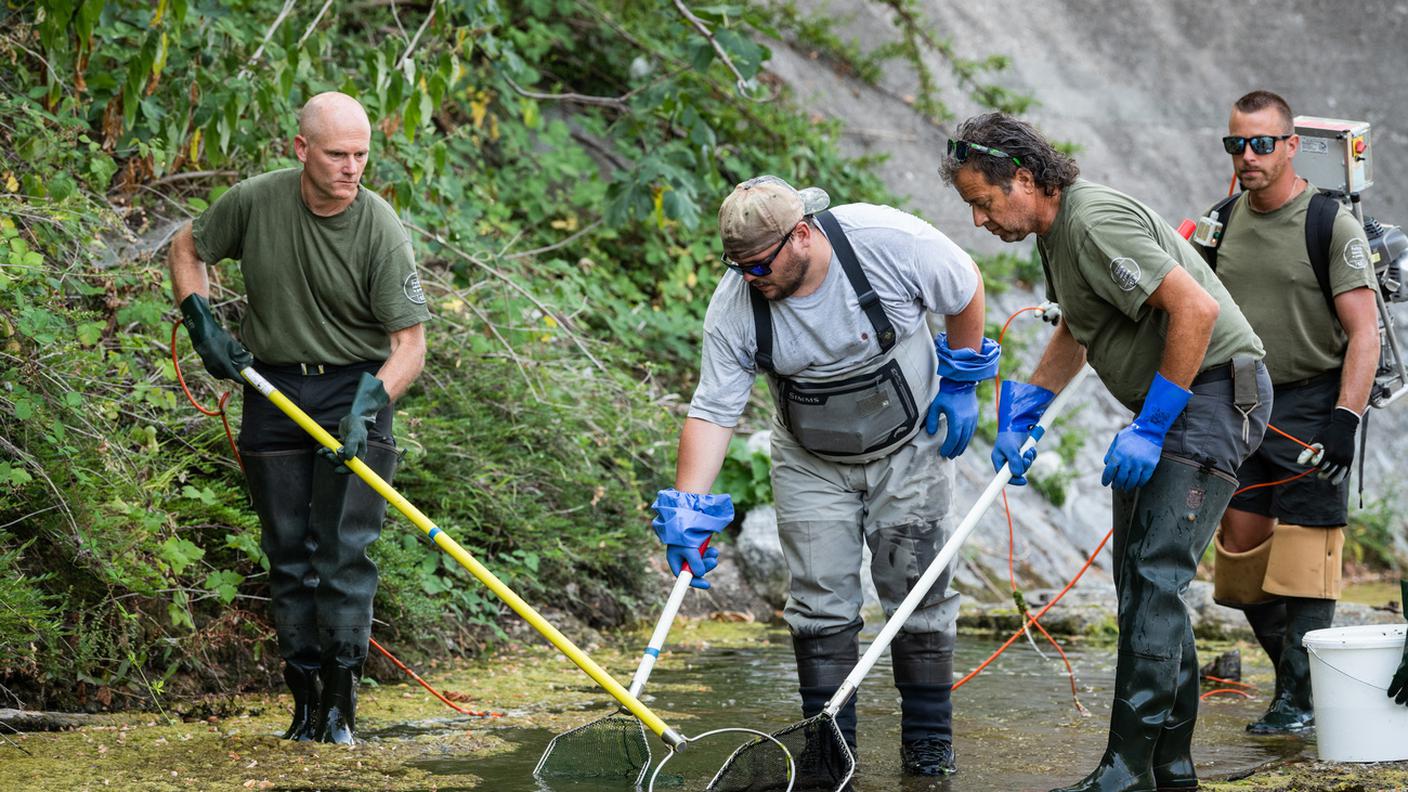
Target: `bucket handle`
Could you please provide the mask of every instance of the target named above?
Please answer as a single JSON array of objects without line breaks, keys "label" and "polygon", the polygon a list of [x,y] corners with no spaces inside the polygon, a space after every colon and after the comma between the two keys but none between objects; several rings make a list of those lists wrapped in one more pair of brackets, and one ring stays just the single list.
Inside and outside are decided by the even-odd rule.
[{"label": "bucket handle", "polygon": [[1306,647],[1309,654],[1313,655],[1324,665],[1328,668],[1355,682],[1375,690],[1387,693],[1387,686],[1383,686],[1375,685],[1349,673],[1329,662],[1312,647]]}]

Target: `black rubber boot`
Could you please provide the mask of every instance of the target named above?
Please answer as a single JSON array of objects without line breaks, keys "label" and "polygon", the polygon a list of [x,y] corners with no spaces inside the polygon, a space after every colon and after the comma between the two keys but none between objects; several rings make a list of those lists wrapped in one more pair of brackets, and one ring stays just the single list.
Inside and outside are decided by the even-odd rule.
[{"label": "black rubber boot", "polygon": [[952,705],[951,701],[953,636],[942,633],[925,633],[913,634],[900,632],[891,645],[894,678],[901,697],[901,762],[904,772],[915,775],[932,776],[951,775],[957,771],[952,742]]},{"label": "black rubber boot", "polygon": [[1199,789],[1199,784],[1191,754],[1192,738],[1200,701],[1199,669],[1193,637],[1191,631],[1185,638],[1180,660],[1173,708],[1156,743],[1153,760],[1153,773],[1157,792],[1183,792]]},{"label": "black rubber boot", "polygon": [[348,668],[334,662],[322,666],[323,686],[318,723],[317,740],[321,742],[348,745],[355,744],[356,691],[360,676],[360,668]]},{"label": "black rubber boot", "polygon": [[[309,524],[317,546],[310,561],[319,581],[315,597],[321,661],[325,668],[331,659],[346,668],[361,668],[366,658],[373,602],[378,580],[377,567],[367,555],[367,549],[379,536],[387,505],[383,498],[355,475],[338,474],[330,464],[320,461],[314,468],[312,505]],[[386,482],[392,482],[399,458],[398,452],[391,446],[372,440],[362,460]]]},{"label": "black rubber boot", "polygon": [[269,583],[272,615],[278,640],[280,656],[288,663],[304,668],[316,668],[320,662],[315,596],[318,580],[311,563],[314,544],[308,525],[314,467],[317,462],[313,451],[305,450],[266,452],[243,452],[242,457],[252,501],[261,521],[261,547],[269,561]]},{"label": "black rubber boot", "polygon": [[1282,649],[1285,641],[1287,610],[1284,598],[1267,603],[1240,606],[1259,644],[1267,654],[1274,669],[1279,667]]},{"label": "black rubber boot", "polygon": [[1184,732],[1189,740],[1196,722],[1196,706],[1188,707],[1188,677],[1179,678],[1185,662],[1196,685],[1197,665],[1195,648],[1191,646],[1191,626],[1180,594],[1187,588],[1237,483],[1231,476],[1166,453],[1147,485],[1132,493],[1116,491],[1113,508],[1115,577],[1118,596],[1119,648],[1107,748],[1095,770],[1075,784],[1052,792],[1154,792],[1157,788],[1154,772],[1155,751],[1166,730],[1171,731],[1165,758],[1171,771],[1182,765]]},{"label": "black rubber boot", "polygon": [[321,688],[319,671],[317,667],[306,668],[286,662],[283,677],[294,698],[293,716],[291,724],[283,735],[284,739],[299,741],[312,741],[317,736],[318,714],[321,702]]},{"label": "black rubber boot", "polygon": [[1266,713],[1258,720],[1247,726],[1247,731],[1253,734],[1268,735],[1305,733],[1314,728],[1313,706],[1309,671],[1308,653],[1302,644],[1303,635],[1311,630],[1327,628],[1332,624],[1335,607],[1335,600],[1287,597],[1285,601],[1286,615],[1285,639],[1277,667],[1277,693]]},{"label": "black rubber boot", "polygon": [[[822,636],[793,636],[794,651],[796,659],[802,708],[804,718],[810,718],[820,714],[859,659],[858,638],[863,623],[857,622],[833,634]],[[857,726],[855,696],[837,713],[835,721],[851,751],[855,755]]]}]

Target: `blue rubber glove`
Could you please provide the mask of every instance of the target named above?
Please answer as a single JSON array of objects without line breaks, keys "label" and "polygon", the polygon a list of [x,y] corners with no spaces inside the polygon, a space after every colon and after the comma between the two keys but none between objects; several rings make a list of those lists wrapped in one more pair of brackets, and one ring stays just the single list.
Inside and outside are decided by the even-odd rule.
[{"label": "blue rubber glove", "polygon": [[946,418],[947,433],[940,449],[940,455],[951,460],[965,451],[975,431],[978,419],[977,382],[996,376],[1000,359],[1000,347],[992,339],[984,338],[980,350],[976,351],[966,348],[950,349],[945,332],[935,337],[935,349],[938,362],[937,371],[941,378],[939,392],[929,406],[926,422],[926,430],[931,436],[937,433],[940,413]]},{"label": "blue rubber glove", "polygon": [[1055,398],[1055,393],[1043,387],[1011,380],[1002,381],[999,397],[998,420],[998,432],[991,458],[995,472],[1001,470],[1004,464],[1008,465],[1012,477],[1008,483],[1021,486],[1027,483],[1025,473],[1035,459],[1037,450],[1034,446],[1023,455],[1021,448],[1047,408]]},{"label": "blue rubber glove", "polygon": [[945,458],[952,459],[964,453],[974,433],[978,419],[978,403],[975,383],[957,381],[949,379],[941,379],[939,392],[929,406],[926,422],[926,429],[929,435],[937,434],[940,413],[947,419],[947,433],[938,453]]},{"label": "blue rubber glove", "polygon": [[717,565],[717,550],[711,548],[702,554],[699,549],[710,536],[726,527],[733,519],[734,511],[730,496],[726,494],[686,493],[671,488],[659,491],[652,507],[657,514],[651,525],[660,539],[666,546],[666,557],[673,574],[678,575],[685,563],[694,575],[690,586],[706,590],[711,584],[702,578]]},{"label": "blue rubber glove", "polygon": [[1105,456],[1106,466],[1102,475],[1102,484],[1126,491],[1136,489],[1147,483],[1159,462],[1166,433],[1191,398],[1192,392],[1177,385],[1156,372],[1139,415],[1131,424],[1116,434]]}]

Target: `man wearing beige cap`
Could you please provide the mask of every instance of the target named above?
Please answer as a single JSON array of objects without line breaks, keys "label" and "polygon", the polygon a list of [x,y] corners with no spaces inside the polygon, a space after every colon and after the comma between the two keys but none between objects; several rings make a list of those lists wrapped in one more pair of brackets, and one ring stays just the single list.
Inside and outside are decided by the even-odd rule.
[{"label": "man wearing beige cap", "polygon": [[[947,539],[955,457],[965,450],[977,420],[976,383],[997,373],[998,345],[983,337],[984,301],[981,277],[969,256],[930,224],[891,207],[849,203],[825,212],[830,198],[819,188],[796,190],[778,177],[764,176],[741,183],[721,205],[719,221],[727,267],[706,311],[701,375],[680,440],[675,488],[659,493],[656,527],[678,569],[678,557],[707,572],[708,560],[692,554],[709,531],[725,526],[732,508],[720,508],[721,495],[709,494],[757,373],[767,374],[777,409],[772,428],[772,476],[781,542],[792,580],[784,615],[793,636],[804,716],[817,715],[857,661],[862,602],[861,567],[865,546],[871,550],[871,573],[886,613],[892,613]],[[892,644],[894,677],[902,698],[902,762],[907,772],[934,776],[953,772],[950,690],[958,595],[949,591],[946,572]],[[854,700],[836,718],[848,743],[855,747]],[[928,326],[929,314],[944,315],[947,332],[935,337]]]}]

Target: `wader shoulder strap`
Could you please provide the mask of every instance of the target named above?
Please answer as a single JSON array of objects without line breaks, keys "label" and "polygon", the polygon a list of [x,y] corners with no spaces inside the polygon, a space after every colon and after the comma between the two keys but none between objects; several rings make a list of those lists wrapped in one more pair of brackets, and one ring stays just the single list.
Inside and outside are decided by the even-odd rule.
[{"label": "wader shoulder strap", "polygon": [[759,370],[769,373],[774,372],[773,349],[773,328],[769,303],[759,291],[745,284],[744,288],[749,292],[755,329],[756,342],[755,363]]},{"label": "wader shoulder strap", "polygon": [[1323,193],[1318,192],[1311,197],[1305,225],[1306,249],[1316,278],[1332,317],[1338,322],[1338,316],[1334,301],[1329,271],[1330,250],[1333,233],[1333,227],[1340,205],[1336,199]]},{"label": "wader shoulder strap", "polygon": [[852,247],[831,211],[820,212],[816,217],[837,255],[848,279],[858,298],[859,304],[873,327],[882,353],[888,352],[895,345],[896,333],[884,310],[881,300],[871,286],[858,260]]},{"label": "wader shoulder strap", "polygon": [[[829,209],[816,216],[834,250],[853,289],[857,295],[859,304],[874,329],[882,353],[888,352],[896,343],[896,332],[884,310],[882,302],[871,286],[847,238]],[[770,373],[774,371],[773,348],[773,330],[769,302],[755,289],[745,286],[748,290],[754,320],[756,341],[755,363],[760,370]]]},{"label": "wader shoulder strap", "polygon": [[[1206,214],[1210,216],[1213,212],[1217,213],[1218,219],[1223,225],[1222,238],[1225,238],[1230,221],[1232,207],[1243,194],[1239,192],[1222,199],[1210,208]],[[1205,257],[1210,268],[1215,271],[1217,266],[1218,246],[1204,247]]]}]

